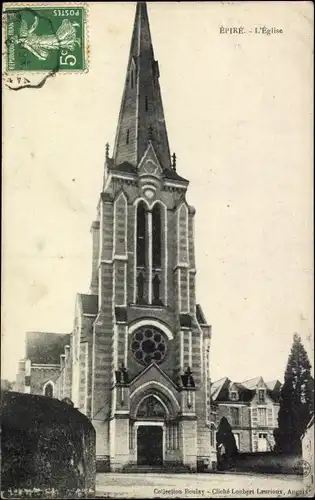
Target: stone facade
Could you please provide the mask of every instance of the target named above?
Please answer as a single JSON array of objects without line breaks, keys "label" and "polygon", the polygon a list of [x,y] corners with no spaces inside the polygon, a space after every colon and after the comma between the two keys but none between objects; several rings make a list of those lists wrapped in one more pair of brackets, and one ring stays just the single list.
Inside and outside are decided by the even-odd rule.
[{"label": "stone facade", "polygon": [[77,294],[74,326],[68,342],[59,351],[58,367],[43,368],[39,371],[28,357],[26,363],[21,363],[20,379],[30,372],[30,392],[40,391],[60,399],[69,398],[79,410],[89,417],[96,431],[96,454],[103,461],[108,460],[113,471],[137,464],[177,464],[195,470],[200,463],[210,468],[215,465],[216,457],[215,447],[210,444],[211,413],[209,391],[210,383],[209,368],[211,330],[196,299],[196,271],[193,233],[195,209],[188,204],[186,197],[189,182],[176,172],[176,156],[170,154],[159,83],[159,69],[153,53],[146,3],[140,2],[137,6],[124,90],[112,158],[107,145],[103,187],[97,207],[97,216],[91,227],[92,239],[92,276],[89,294]]},{"label": "stone facade", "polygon": [[215,416],[212,420],[216,422],[213,428],[214,433],[222,417],[226,417],[232,428],[233,433],[235,437],[237,446],[240,452],[248,452],[269,451],[273,449],[274,445],[274,430],[278,425],[277,419],[279,408],[279,400],[281,384],[279,381],[265,383],[261,376],[241,383],[233,382],[225,377],[211,384],[211,392],[212,408]]}]

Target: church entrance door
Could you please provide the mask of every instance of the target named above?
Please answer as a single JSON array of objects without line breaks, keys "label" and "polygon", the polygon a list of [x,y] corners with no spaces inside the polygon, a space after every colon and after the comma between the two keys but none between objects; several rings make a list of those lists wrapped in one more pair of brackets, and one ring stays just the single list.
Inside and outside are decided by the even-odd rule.
[{"label": "church entrance door", "polygon": [[161,426],[142,425],[138,427],[137,436],[137,461],[138,465],[163,465],[163,430]]}]

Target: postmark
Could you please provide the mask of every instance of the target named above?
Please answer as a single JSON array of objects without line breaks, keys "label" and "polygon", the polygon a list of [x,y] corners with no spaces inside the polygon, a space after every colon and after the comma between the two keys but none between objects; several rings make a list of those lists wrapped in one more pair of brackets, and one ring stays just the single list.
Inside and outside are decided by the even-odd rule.
[{"label": "postmark", "polygon": [[82,71],[86,70],[85,43],[85,7],[77,5],[68,6],[55,4],[55,6],[29,6],[7,7],[4,12],[5,22],[6,68],[7,72],[19,72]]},{"label": "postmark", "polygon": [[302,473],[304,477],[308,477],[310,475],[311,471],[311,466],[309,462],[305,460],[301,459],[297,464],[297,467],[296,465],[297,470],[302,471]]}]

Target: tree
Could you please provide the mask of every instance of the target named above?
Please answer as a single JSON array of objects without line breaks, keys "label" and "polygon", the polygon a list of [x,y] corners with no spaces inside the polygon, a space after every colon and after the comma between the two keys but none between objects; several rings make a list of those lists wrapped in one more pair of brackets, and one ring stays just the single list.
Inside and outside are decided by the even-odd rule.
[{"label": "tree", "polygon": [[226,418],[222,417],[219,424],[216,436],[217,447],[218,461],[218,468],[223,469],[228,467],[232,465],[238,453],[234,435],[231,426]]},{"label": "tree", "polygon": [[301,453],[301,438],[311,417],[314,412],[314,381],[311,375],[311,365],[307,354],[298,334],[294,334],[292,348],[289,356],[284,378],[284,383],[281,389],[280,398],[280,406],[278,416],[278,430],[275,434],[276,442],[276,450],[285,453]]}]

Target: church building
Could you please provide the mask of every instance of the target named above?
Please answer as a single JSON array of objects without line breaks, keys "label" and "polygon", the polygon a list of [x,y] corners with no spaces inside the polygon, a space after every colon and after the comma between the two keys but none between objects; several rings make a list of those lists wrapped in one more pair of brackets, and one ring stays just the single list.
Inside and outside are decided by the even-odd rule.
[{"label": "church building", "polygon": [[90,418],[96,431],[98,459],[108,460],[112,472],[139,466],[183,467],[193,471],[202,466],[212,469],[216,460],[215,444],[210,443],[211,416],[209,363],[211,330],[196,299],[196,269],[194,243],[194,224],[195,210],[186,199],[189,181],[181,176],[176,165],[176,156],[170,152],[159,81],[159,66],[153,51],[146,2],[138,2],[136,11],[126,75],[114,146],[111,155],[107,144],[103,184],[97,206],[97,215],[91,226],[92,242],[92,268],[89,294],[77,294],[73,331],[65,334],[29,332],[26,337],[26,356],[20,363],[17,384],[19,390],[67,400]]}]

